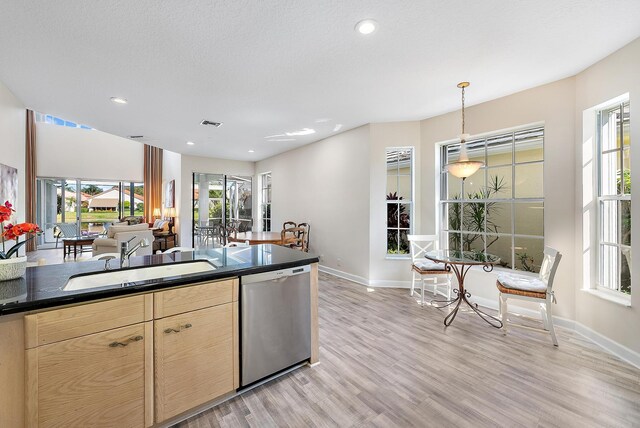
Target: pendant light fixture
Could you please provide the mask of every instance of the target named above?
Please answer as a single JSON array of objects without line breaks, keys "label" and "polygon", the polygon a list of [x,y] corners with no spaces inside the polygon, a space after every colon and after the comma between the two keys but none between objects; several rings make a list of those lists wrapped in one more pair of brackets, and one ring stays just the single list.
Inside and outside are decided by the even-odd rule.
[{"label": "pendant light fixture", "polygon": [[478,161],[470,161],[467,154],[466,145],[466,139],[470,136],[465,131],[465,88],[469,86],[470,82],[460,82],[456,87],[461,88],[462,96],[462,132],[460,136],[460,147],[459,160],[456,162],[449,163],[445,165],[445,169],[454,176],[464,179],[463,180],[477,172],[485,163]]}]

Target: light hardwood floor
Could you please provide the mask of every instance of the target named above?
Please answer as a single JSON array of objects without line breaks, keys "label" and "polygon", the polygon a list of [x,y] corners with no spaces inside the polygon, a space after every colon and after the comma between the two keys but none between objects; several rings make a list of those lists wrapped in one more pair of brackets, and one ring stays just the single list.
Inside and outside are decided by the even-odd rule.
[{"label": "light hardwood floor", "polygon": [[[377,289],[369,293],[367,288],[326,274],[320,274],[320,365],[313,368],[305,367],[257,388],[177,425],[181,428],[228,427],[352,427],[432,426],[481,427],[510,426],[541,427],[617,427],[640,426],[640,370],[614,357],[578,334],[558,327],[559,348],[552,347],[548,334],[513,328],[506,337],[498,330],[488,326],[473,313],[459,313],[452,326],[445,329],[442,324],[445,313],[431,307],[420,307],[404,289]],[[533,320],[517,319],[519,323],[534,325]]]}]

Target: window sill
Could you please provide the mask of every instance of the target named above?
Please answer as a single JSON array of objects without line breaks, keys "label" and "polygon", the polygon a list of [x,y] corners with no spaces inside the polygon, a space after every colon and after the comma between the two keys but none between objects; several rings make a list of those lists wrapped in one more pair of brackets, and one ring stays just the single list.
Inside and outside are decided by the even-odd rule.
[{"label": "window sill", "polygon": [[400,260],[402,261],[411,260],[411,256],[409,255],[391,255],[387,254],[385,257],[386,260]]},{"label": "window sill", "polygon": [[631,300],[630,296],[618,295],[611,292],[604,291],[596,289],[587,288],[580,291],[582,291],[600,298],[625,307],[631,307]]}]

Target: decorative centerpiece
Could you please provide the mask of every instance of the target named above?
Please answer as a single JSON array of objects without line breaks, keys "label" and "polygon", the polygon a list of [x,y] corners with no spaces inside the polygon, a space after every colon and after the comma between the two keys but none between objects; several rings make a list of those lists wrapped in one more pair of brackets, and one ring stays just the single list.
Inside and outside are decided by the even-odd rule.
[{"label": "decorative centerpiece", "polygon": [[[35,237],[35,235],[41,233],[41,230],[37,224],[31,223],[22,223],[14,225],[10,223],[5,225],[5,222],[10,220],[13,212],[16,212],[12,208],[12,204],[6,201],[4,205],[0,207],[0,229],[2,240],[2,251],[0,251],[0,281],[5,281],[10,280],[24,276],[26,270],[27,256],[18,257],[18,250],[27,242]],[[15,240],[17,242],[7,250],[5,241]],[[34,236],[25,239],[19,243],[19,237],[28,234],[34,234]]]}]

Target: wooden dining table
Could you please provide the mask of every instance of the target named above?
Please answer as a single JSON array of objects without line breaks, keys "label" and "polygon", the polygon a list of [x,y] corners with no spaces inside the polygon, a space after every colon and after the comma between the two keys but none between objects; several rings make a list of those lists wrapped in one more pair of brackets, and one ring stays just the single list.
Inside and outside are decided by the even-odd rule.
[{"label": "wooden dining table", "polygon": [[248,241],[249,245],[268,244],[272,244],[281,245],[282,243],[281,232],[259,232],[249,231],[247,232],[240,232],[236,234],[228,236],[228,240],[232,242],[244,242]]}]

